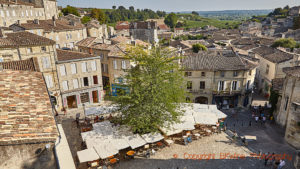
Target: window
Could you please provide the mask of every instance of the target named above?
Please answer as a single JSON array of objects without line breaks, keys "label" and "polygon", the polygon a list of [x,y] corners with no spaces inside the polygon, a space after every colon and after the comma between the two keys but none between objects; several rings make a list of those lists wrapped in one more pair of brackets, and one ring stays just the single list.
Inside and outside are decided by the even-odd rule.
[{"label": "window", "polygon": [[252,70],[250,70],[249,73],[250,77],[252,74]]},{"label": "window", "polygon": [[236,81],[232,81],[232,89],[231,87],[232,91],[239,89],[238,88],[238,82]]},{"label": "window", "polygon": [[185,72],[185,76],[188,77],[188,76],[192,76],[192,72]]},{"label": "window", "polygon": [[114,69],[117,69],[117,61],[115,60],[113,60],[113,65]]},{"label": "window", "polygon": [[122,64],[121,67],[122,65],[122,69],[126,69],[126,61],[124,60],[120,63]]},{"label": "window", "polygon": [[1,17],[4,17],[4,12],[2,10],[0,11]]},{"label": "window", "polygon": [[218,86],[218,91],[223,91],[225,89],[224,86],[225,82],[223,81],[219,81]]},{"label": "window", "polygon": [[98,84],[98,77],[97,76],[93,76],[93,80],[94,84]]},{"label": "window", "polygon": [[56,35],[56,41],[59,41],[59,37],[60,36]]},{"label": "window", "polygon": [[205,72],[201,72],[201,76],[204,77],[205,77]]},{"label": "window", "polygon": [[285,105],[284,109],[287,110],[289,99],[289,97],[286,97],[285,101]]},{"label": "window", "polygon": [[267,63],[266,68],[266,74],[269,74],[269,65]]},{"label": "window", "polygon": [[80,33],[78,31],[77,35],[79,39],[80,37]]},{"label": "window", "polygon": [[36,18],[38,16],[38,12],[35,12]]},{"label": "window", "polygon": [[27,53],[32,53],[33,52],[32,48],[27,48]]},{"label": "window", "polygon": [[66,74],[66,70],[64,65],[61,65],[60,68],[60,72],[61,76],[65,76]]},{"label": "window", "polygon": [[33,12],[34,11],[30,10],[30,15],[33,16]]},{"label": "window", "polygon": [[205,89],[205,81],[200,81],[200,89]]},{"label": "window", "polygon": [[72,34],[69,34],[69,39],[72,39]]},{"label": "window", "polygon": [[49,75],[45,76],[45,78],[46,84],[48,88],[52,88],[53,87],[53,83],[52,76],[50,75]]},{"label": "window", "polygon": [[73,79],[73,88],[76,89],[79,87],[78,80],[79,79]]},{"label": "window", "polygon": [[43,57],[42,60],[43,68],[47,69],[50,68],[51,65],[50,60],[48,57]]},{"label": "window", "polygon": [[89,84],[88,77],[85,77],[83,78],[84,86],[89,86]]},{"label": "window", "polygon": [[41,31],[39,30],[37,30],[37,33],[40,37],[41,35]]},{"label": "window", "polygon": [[46,47],[44,46],[42,46],[41,49],[43,52],[46,52]]},{"label": "window", "polygon": [[56,48],[59,49],[60,47],[60,45],[58,44],[56,44]]},{"label": "window", "polygon": [[251,81],[249,80],[248,79],[246,86],[246,90],[250,89],[250,85]]},{"label": "window", "polygon": [[68,82],[66,81],[64,81],[62,82],[63,88],[64,91],[68,90]]},{"label": "window", "polygon": [[225,72],[223,70],[221,73],[220,71],[220,76],[223,77],[225,77]]},{"label": "window", "polygon": [[96,71],[97,70],[96,61],[92,61],[91,64],[92,71]]},{"label": "window", "polygon": [[9,11],[6,11],[6,14],[8,18],[10,15]]},{"label": "window", "polygon": [[66,39],[68,40],[69,39],[69,35],[67,33],[66,35]]},{"label": "window", "polygon": [[76,74],[77,72],[76,64],[74,63],[72,64],[71,65],[71,70],[72,74]]},{"label": "window", "polygon": [[237,77],[238,75],[238,71],[234,71],[233,73],[233,77]]},{"label": "window", "polygon": [[101,64],[101,68],[103,73],[108,73],[108,68],[107,64]]},{"label": "window", "polygon": [[192,89],[192,81],[188,81],[187,84],[187,89]]},{"label": "window", "polygon": [[21,14],[23,18],[24,16],[24,12],[22,10]]},{"label": "window", "polygon": [[82,93],[80,94],[80,98],[82,103],[86,103],[90,102],[89,99],[89,94],[87,91],[86,93]]},{"label": "window", "polygon": [[82,62],[81,66],[82,64],[82,72],[87,72],[87,66],[86,62]]},{"label": "window", "polygon": [[12,13],[13,16],[16,16],[15,10],[13,10]]},{"label": "window", "polygon": [[28,16],[28,11],[26,9],[25,14],[26,12],[26,16]]}]

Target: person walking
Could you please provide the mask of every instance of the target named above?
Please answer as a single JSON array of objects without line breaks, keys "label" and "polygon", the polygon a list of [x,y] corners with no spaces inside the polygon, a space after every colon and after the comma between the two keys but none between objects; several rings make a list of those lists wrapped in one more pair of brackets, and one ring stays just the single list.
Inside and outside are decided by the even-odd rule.
[{"label": "person walking", "polygon": [[278,165],[278,169],[282,169],[283,167],[284,165],[285,167],[285,161],[284,160],[280,160],[280,164]]},{"label": "person walking", "polygon": [[263,123],[267,122],[266,121],[266,117],[264,115],[263,117]]},{"label": "person walking", "polygon": [[255,117],[256,124],[258,122],[259,118],[260,117],[256,116]]},{"label": "person walking", "polygon": [[267,166],[268,161],[270,157],[269,158],[270,154],[269,151],[266,155],[264,161],[265,159],[265,164],[264,162],[265,166]]}]

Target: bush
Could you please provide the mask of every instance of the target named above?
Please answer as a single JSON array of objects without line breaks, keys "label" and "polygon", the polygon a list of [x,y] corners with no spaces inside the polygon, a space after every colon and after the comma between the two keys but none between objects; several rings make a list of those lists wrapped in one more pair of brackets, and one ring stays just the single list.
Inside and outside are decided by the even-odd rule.
[{"label": "bush", "polygon": [[200,50],[203,51],[207,51],[207,48],[202,44],[194,44],[192,47],[192,49],[194,53],[198,53]]},{"label": "bush", "polygon": [[283,39],[276,40],[272,46],[273,47],[281,47],[293,49],[294,48],[297,46],[297,43],[294,39],[290,38],[284,39],[286,38],[281,38]]}]

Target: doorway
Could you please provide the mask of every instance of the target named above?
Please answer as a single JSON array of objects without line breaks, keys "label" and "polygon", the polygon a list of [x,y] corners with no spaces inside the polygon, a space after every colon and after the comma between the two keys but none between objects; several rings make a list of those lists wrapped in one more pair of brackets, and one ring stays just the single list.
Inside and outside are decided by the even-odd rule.
[{"label": "doorway", "polygon": [[71,95],[73,96],[67,96],[67,100],[68,108],[71,108],[69,109],[73,108],[77,108],[77,104],[76,95]]}]

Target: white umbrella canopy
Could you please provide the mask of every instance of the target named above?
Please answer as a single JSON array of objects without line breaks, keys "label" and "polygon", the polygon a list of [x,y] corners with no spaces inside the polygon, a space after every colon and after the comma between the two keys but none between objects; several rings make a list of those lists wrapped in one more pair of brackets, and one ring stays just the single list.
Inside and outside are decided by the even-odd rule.
[{"label": "white umbrella canopy", "polygon": [[215,105],[209,105],[209,110],[214,113],[215,113],[218,118],[218,119],[222,119],[227,117],[227,115],[221,111],[217,109],[217,106]]},{"label": "white umbrella canopy", "polygon": [[216,114],[212,113],[196,113],[192,116],[194,116],[194,119],[196,124],[209,125],[216,125],[216,124],[218,121],[218,116],[217,118]]},{"label": "white umbrella canopy", "polygon": [[93,161],[98,159],[100,158],[99,156],[94,149],[95,148],[92,148],[83,150],[77,152],[77,155],[80,163]]},{"label": "white umbrella canopy", "polygon": [[94,145],[94,148],[101,159],[105,159],[116,154],[118,154],[119,150],[118,152],[118,149],[115,148],[114,145],[113,145],[110,143],[105,143],[107,144],[101,143],[100,144]]},{"label": "white umbrella canopy", "polygon": [[144,134],[140,136],[148,143],[152,143],[160,141],[164,139],[164,137],[159,133],[147,133],[149,134]]}]

